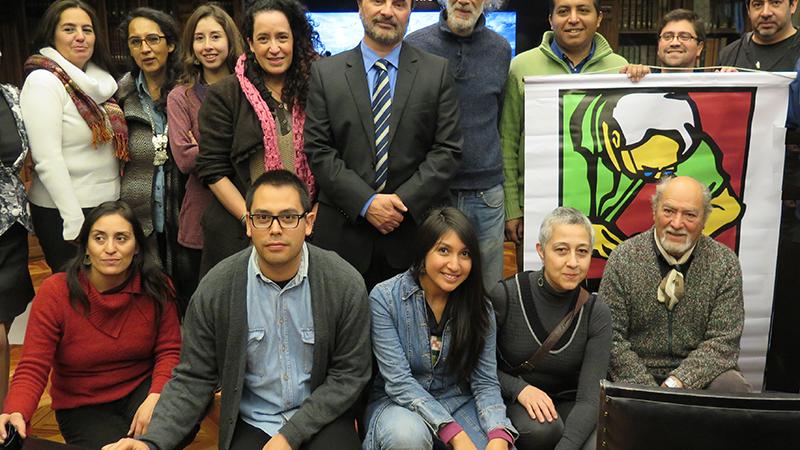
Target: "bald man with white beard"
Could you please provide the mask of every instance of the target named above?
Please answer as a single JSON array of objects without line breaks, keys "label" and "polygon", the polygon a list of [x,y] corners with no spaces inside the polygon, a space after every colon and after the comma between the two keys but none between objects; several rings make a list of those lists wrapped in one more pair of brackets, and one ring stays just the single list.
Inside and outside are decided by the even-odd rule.
[{"label": "bald man with white beard", "polygon": [[746,392],[752,389],[739,371],[737,363],[744,320],[741,268],[736,254],[726,246],[701,233],[711,210],[711,195],[707,187],[690,177],[662,178],[652,199],[654,225],[651,229],[625,241],[610,254],[598,293],[610,307],[613,320],[613,339],[609,372],[613,381],[674,388],[706,389],[724,392]]}]

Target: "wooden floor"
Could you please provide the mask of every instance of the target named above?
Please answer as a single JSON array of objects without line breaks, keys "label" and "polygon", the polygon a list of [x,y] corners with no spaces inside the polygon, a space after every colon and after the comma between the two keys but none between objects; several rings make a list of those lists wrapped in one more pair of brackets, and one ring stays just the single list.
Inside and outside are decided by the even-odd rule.
[{"label": "wooden floor", "polygon": [[[60,442],[65,442],[59,432],[54,413],[50,407],[51,403],[48,384],[48,388],[42,397],[38,407],[31,421],[31,427],[30,434],[37,437]],[[202,423],[201,429],[193,443],[186,449],[193,450],[211,450],[217,448],[218,433],[216,423],[208,417]],[[39,258],[30,262],[29,267],[36,290],[43,280],[50,275],[50,271],[43,259]],[[511,276],[515,271],[515,255],[513,245],[506,243],[504,251],[504,276]],[[12,375],[19,361],[22,351],[22,346],[16,345],[11,348],[11,371]]]}]

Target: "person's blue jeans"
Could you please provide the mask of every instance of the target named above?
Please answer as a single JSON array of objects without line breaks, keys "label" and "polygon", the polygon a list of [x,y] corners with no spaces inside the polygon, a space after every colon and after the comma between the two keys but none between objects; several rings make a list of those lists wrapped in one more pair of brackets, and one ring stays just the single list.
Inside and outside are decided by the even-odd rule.
[{"label": "person's blue jeans", "polygon": [[482,262],[483,277],[485,288],[489,290],[498,282],[503,279],[503,250],[505,217],[504,204],[504,195],[502,183],[485,190],[451,190],[451,198],[453,205],[465,214],[472,223],[478,236]]},{"label": "person's blue jeans", "polygon": [[[447,447],[433,432],[420,415],[387,399],[383,405],[375,410],[374,417],[369,418],[368,431],[363,444],[363,450],[433,450],[446,449]],[[468,435],[477,448],[484,449],[489,442],[486,434],[480,425],[474,399],[463,404],[456,410],[452,412],[452,416]]]}]

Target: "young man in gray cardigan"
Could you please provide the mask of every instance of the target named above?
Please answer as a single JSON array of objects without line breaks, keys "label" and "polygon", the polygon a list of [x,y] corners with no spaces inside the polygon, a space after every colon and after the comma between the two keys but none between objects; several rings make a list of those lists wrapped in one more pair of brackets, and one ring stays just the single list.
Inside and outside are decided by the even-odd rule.
[{"label": "young man in gray cardigan", "polygon": [[614,381],[675,388],[706,389],[731,392],[747,392],[751,388],[738,370],[737,363],[744,320],[741,267],[733,250],[701,233],[712,208],[709,189],[693,178],[683,176],[663,179],[657,187],[653,202],[654,228],[627,240],[611,253],[605,268],[598,295],[610,306],[612,317],[612,347],[609,373]]},{"label": "young man in gray cardigan", "polygon": [[184,324],[181,361],[162,393],[146,433],[138,439],[124,439],[104,449],[150,449],[171,450],[202,418],[217,386],[222,387],[222,397],[218,448],[228,450],[263,448],[269,450],[309,449],[360,449],[350,409],[371,375],[370,315],[365,285],[359,273],[336,254],[305,243],[305,238],[312,232],[315,217],[304,184],[292,173],[280,170],[266,173],[256,180],[248,193],[246,225],[253,246],[222,261],[203,278],[189,306]]}]

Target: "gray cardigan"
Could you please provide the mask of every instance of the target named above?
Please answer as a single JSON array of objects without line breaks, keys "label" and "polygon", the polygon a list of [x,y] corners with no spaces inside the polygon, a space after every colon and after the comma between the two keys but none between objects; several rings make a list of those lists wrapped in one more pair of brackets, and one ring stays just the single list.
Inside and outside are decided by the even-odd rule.
[{"label": "gray cardigan", "polygon": [[613,329],[609,372],[612,380],[654,386],[662,379],[674,375],[690,388],[703,389],[715,378],[726,371],[737,368],[744,314],[741,268],[736,254],[726,246],[704,235],[700,236],[694,249],[691,264],[685,276],[685,296],[670,313],[657,299],[657,288],[662,278],[652,229],[626,240],[612,253],[605,267],[599,294],[611,309]]},{"label": "gray cardigan", "polygon": [[[202,417],[218,383],[222,389],[218,449],[228,449],[232,439],[242,393],[246,362],[247,326],[246,290],[248,259],[253,251],[249,247],[218,263],[202,280],[189,306],[184,323],[181,361],[163,390],[147,432],[142,440],[162,450],[173,449]],[[295,450],[323,427],[346,412],[355,402],[371,376],[370,313],[366,289],[361,275],[335,253],[309,245],[309,271],[312,311],[316,336],[311,377],[312,393],[280,431]]]}]

